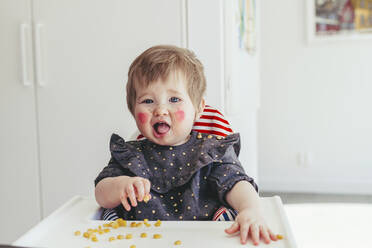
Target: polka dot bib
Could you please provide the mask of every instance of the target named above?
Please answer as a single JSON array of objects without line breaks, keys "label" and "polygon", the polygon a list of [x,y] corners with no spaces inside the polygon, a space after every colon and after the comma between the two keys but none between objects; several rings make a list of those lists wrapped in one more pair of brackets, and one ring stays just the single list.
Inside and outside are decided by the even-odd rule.
[{"label": "polka dot bib", "polygon": [[144,140],[125,142],[122,138],[115,134],[112,135],[110,146],[112,156],[125,168],[129,170],[135,175],[149,179],[151,181],[153,190],[159,193],[165,193],[174,188],[179,187],[188,182],[193,175],[203,167],[213,163],[217,165],[225,163],[232,163],[231,156],[225,156],[225,154],[231,152],[229,149],[234,149],[234,153],[238,153],[240,147],[239,134],[234,134],[225,138],[218,136],[201,134],[196,132],[192,132],[188,141],[182,145],[176,146],[164,146],[158,145],[148,140]]}]

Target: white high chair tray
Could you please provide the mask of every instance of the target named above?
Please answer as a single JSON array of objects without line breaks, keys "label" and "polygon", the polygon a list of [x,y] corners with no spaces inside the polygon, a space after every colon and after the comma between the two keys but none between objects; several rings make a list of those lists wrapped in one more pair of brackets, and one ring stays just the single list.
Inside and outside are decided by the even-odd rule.
[{"label": "white high chair tray", "polygon": [[[238,234],[231,236],[226,234],[223,230],[233,223],[230,221],[162,221],[161,227],[155,227],[151,221],[151,226],[131,227],[129,220],[127,227],[120,227],[116,229],[110,228],[110,232],[101,235],[97,234],[98,242],[94,242],[83,237],[82,234],[89,228],[94,229],[108,221],[93,220],[99,208],[94,199],[87,198],[79,196],[75,196],[13,243],[13,245],[19,246],[38,247],[76,247],[81,248],[108,247],[112,248],[117,247],[129,247],[134,244],[138,248],[191,247],[211,247],[215,248],[224,247],[255,247],[250,240],[245,246],[241,244]],[[265,245],[262,240],[259,245],[266,248],[292,248],[297,247],[290,228],[281,200],[278,196],[261,198],[261,200],[266,220],[271,228],[275,233],[283,235],[284,239]],[[111,242],[108,241],[109,237],[121,234],[124,236],[129,233],[133,234],[133,238],[129,239],[115,240]],[[162,239],[154,239],[152,234],[162,234]],[[141,232],[147,232],[147,238],[140,238]],[[177,246],[173,244],[176,240],[180,240],[183,244]],[[78,230],[81,232],[81,236],[75,236],[74,232]]]}]

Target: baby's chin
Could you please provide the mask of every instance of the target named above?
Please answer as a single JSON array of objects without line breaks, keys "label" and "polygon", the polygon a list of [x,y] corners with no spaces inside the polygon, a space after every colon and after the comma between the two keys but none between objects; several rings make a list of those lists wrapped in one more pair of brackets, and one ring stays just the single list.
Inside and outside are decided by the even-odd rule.
[{"label": "baby's chin", "polygon": [[174,140],[174,139],[165,138],[159,139],[155,137],[145,137],[154,143],[158,145],[165,146],[177,146],[181,145],[185,143],[189,140],[190,136],[189,134],[186,138],[182,139],[178,139]]}]

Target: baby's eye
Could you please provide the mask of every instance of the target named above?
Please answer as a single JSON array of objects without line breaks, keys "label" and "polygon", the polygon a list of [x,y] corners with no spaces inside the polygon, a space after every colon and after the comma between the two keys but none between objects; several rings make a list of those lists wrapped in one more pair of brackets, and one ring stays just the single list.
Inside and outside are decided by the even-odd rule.
[{"label": "baby's eye", "polygon": [[141,102],[142,103],[149,104],[153,103],[153,100],[151,99],[146,99]]},{"label": "baby's eye", "polygon": [[171,97],[169,101],[171,102],[175,102],[173,103],[181,101],[181,99],[177,97]]}]

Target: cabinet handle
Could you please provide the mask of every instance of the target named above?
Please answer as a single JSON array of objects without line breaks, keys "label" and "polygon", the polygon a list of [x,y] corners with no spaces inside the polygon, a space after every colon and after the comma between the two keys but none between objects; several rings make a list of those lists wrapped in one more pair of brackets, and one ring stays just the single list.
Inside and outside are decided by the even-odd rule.
[{"label": "cabinet handle", "polygon": [[35,29],[35,48],[36,68],[36,75],[37,83],[40,87],[45,86],[44,69],[43,49],[41,37],[43,31],[44,25],[39,23],[37,23]]},{"label": "cabinet handle", "polygon": [[27,47],[26,38],[27,34],[30,34],[30,25],[25,23],[24,23],[20,25],[20,37],[21,53],[22,73],[22,82],[24,86],[31,86],[32,84],[31,80],[30,80],[28,72],[27,53]]}]

